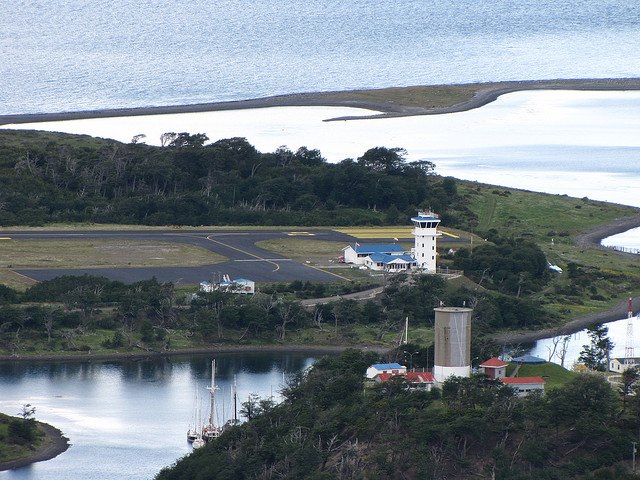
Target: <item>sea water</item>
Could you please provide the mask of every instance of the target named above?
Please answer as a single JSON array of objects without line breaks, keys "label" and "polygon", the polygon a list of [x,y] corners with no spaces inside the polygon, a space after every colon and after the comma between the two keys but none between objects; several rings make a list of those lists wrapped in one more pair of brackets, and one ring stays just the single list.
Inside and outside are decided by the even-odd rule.
[{"label": "sea water", "polygon": [[161,133],[170,131],[206,134],[213,141],[223,138],[244,137],[260,151],[271,152],[283,145],[294,150],[302,146],[318,149],[330,163],[358,157],[371,147],[406,148],[408,160],[428,160],[434,162],[438,174],[491,184],[636,206],[640,207],[640,134],[640,92],[525,91],[503,95],[495,102],[474,110],[441,115],[342,121],[324,121],[331,118],[354,115],[359,116],[370,114],[370,110],[336,107],[281,107],[260,109],[78,120],[9,125],[0,128],[36,129],[93,135],[129,142],[134,135],[145,134],[145,143],[159,145]]},{"label": "sea water", "polygon": [[186,0],[170,3],[159,0],[4,0],[0,24],[0,114],[14,114],[193,103],[253,98],[285,93],[431,84],[464,83],[483,81],[599,77],[640,77],[640,2],[633,0],[439,0],[427,2],[420,0],[252,0]]}]

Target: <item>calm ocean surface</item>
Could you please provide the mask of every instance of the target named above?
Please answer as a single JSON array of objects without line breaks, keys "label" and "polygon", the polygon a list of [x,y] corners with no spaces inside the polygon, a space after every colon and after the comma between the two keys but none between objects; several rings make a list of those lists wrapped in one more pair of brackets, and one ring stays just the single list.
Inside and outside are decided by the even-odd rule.
[{"label": "calm ocean surface", "polygon": [[[54,459],[14,470],[0,473],[0,478],[9,480],[105,480],[110,479],[149,480],[164,467],[190,452],[186,437],[187,427],[193,422],[195,391],[202,398],[209,399],[206,387],[210,385],[211,357],[200,356],[135,361],[46,363],[0,362],[0,411],[9,414],[17,414],[26,402],[36,407],[36,418],[56,426],[70,439],[71,446],[67,451]],[[220,388],[217,395],[218,411],[224,419],[232,418],[231,395],[233,381],[236,374],[239,402],[246,401],[250,393],[280,401],[279,391],[286,375],[302,371],[316,360],[309,355],[273,353],[261,354],[243,353],[217,355],[216,383]],[[204,402],[204,410],[209,409],[208,400]]]},{"label": "calm ocean surface", "polygon": [[635,0],[439,0],[431,2],[420,0],[251,0],[184,0],[178,3],[158,0],[4,0],[0,26],[0,114],[12,114],[191,103],[252,98],[285,93],[394,86],[505,80],[600,77],[640,77],[640,3]]}]

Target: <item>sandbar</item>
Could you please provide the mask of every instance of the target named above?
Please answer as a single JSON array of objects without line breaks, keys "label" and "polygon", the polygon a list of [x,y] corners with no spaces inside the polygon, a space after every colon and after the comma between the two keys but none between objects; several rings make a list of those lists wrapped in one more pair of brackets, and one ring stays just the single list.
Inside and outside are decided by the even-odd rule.
[{"label": "sandbar", "polygon": [[640,78],[606,78],[604,79],[572,79],[508,81],[504,82],[398,87],[380,89],[306,93],[279,95],[262,98],[233,101],[166,106],[157,106],[48,113],[5,115],[0,115],[0,125],[98,118],[125,117],[147,115],[203,112],[291,106],[333,106],[361,108],[378,112],[367,116],[349,117],[341,117],[330,120],[340,120],[446,114],[474,109],[495,101],[499,96],[516,91],[535,90],[625,91],[630,90],[640,90]]}]

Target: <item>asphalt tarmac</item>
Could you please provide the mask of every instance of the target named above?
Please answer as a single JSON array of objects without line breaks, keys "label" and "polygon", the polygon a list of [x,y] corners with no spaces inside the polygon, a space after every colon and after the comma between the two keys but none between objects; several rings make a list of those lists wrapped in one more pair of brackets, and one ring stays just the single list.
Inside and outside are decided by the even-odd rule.
[{"label": "asphalt tarmac", "polygon": [[[123,230],[103,231],[17,231],[3,232],[3,236],[18,239],[62,239],[66,240],[96,239],[151,240],[159,241],[187,243],[204,248],[228,258],[226,262],[210,265],[182,267],[145,267],[49,269],[19,269],[14,271],[20,274],[39,281],[51,279],[63,275],[91,275],[102,276],[127,283],[131,283],[155,277],[158,281],[191,284],[203,281],[219,281],[222,275],[228,275],[231,279],[244,278],[259,282],[290,282],[296,280],[318,282],[326,282],[340,280],[339,276],[304,263],[293,260],[257,247],[255,243],[262,240],[281,238],[299,238],[313,240],[344,241],[346,245],[355,241],[354,237],[331,230],[290,231],[276,230],[191,230],[170,229],[146,231]],[[341,253],[337,249],[336,257]]]}]

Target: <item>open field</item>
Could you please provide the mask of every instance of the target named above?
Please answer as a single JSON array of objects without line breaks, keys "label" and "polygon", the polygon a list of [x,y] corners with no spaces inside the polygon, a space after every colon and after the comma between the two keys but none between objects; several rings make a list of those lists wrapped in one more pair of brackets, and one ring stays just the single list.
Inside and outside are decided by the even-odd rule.
[{"label": "open field", "polygon": [[[575,377],[577,373],[568,370],[554,363],[547,362],[543,364],[523,364],[518,371],[518,377],[539,376],[545,378],[545,390],[562,386]],[[507,374],[508,376],[516,369],[516,364],[512,363],[507,368]]]},{"label": "open field", "polygon": [[82,267],[93,268],[100,267],[182,266],[211,264],[223,262],[225,258],[207,250],[192,245],[166,242],[122,240],[15,240],[3,241],[0,247],[0,268],[71,268]]},{"label": "open field", "polygon": [[19,240],[11,239],[0,242],[0,283],[16,289],[22,290],[34,284],[34,280],[14,271],[14,269],[53,268],[138,267],[187,266],[209,265],[224,262],[226,258],[208,250],[190,244],[149,241],[115,240],[62,240],[58,239],[40,240]]},{"label": "open field", "polygon": [[[569,197],[565,195],[550,195],[500,187],[495,187],[469,182],[460,182],[460,191],[469,197],[471,210],[478,216],[478,232],[487,232],[492,229],[502,236],[512,236],[528,238],[538,244],[550,262],[561,267],[566,272],[554,277],[547,288],[533,297],[542,302],[549,313],[557,314],[562,318],[575,318],[611,308],[627,297],[640,295],[640,256],[622,254],[609,249],[580,246],[576,245],[577,235],[624,217],[640,217],[640,209],[632,207]],[[599,272],[597,281],[592,282],[593,289],[580,296],[579,304],[553,292],[567,287],[570,283],[566,271],[570,262],[580,265],[585,269]]]}]

